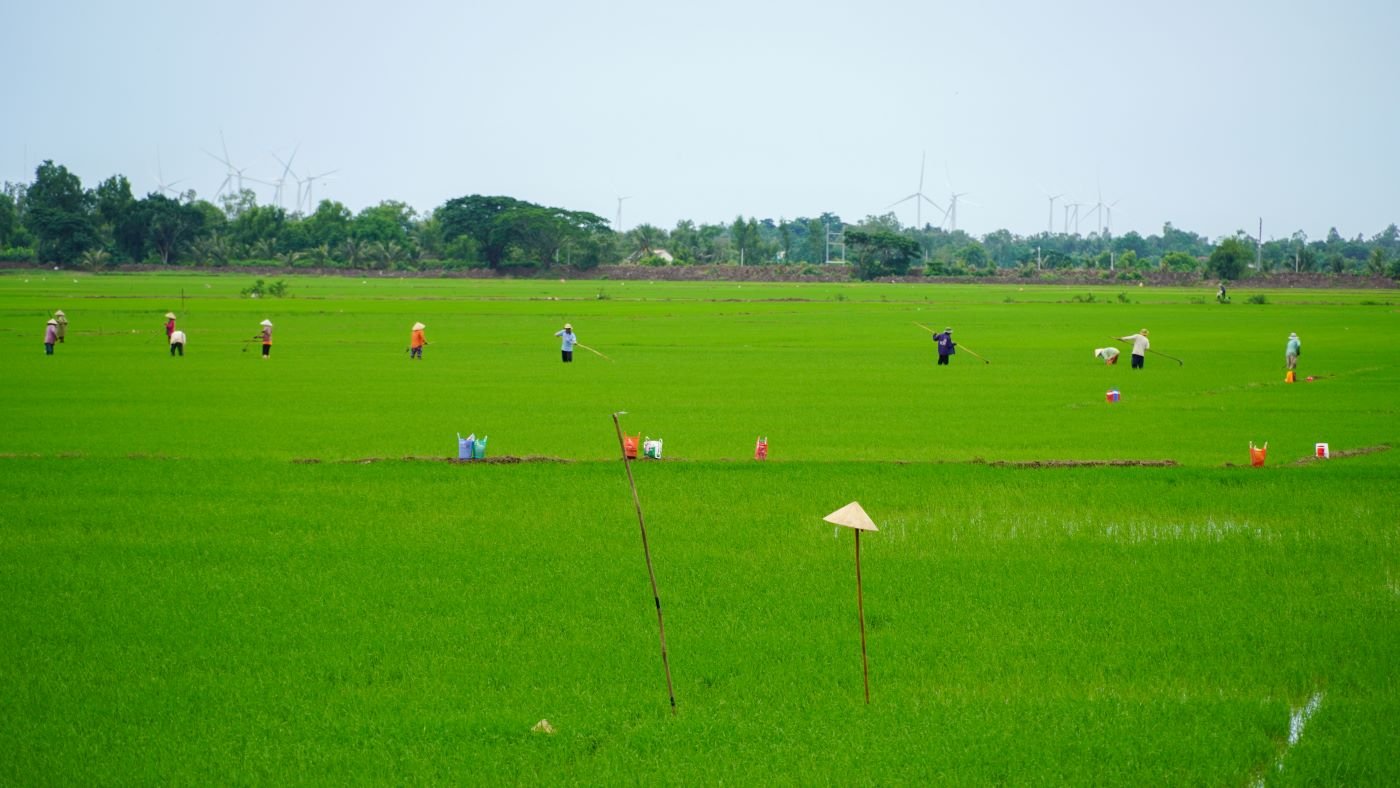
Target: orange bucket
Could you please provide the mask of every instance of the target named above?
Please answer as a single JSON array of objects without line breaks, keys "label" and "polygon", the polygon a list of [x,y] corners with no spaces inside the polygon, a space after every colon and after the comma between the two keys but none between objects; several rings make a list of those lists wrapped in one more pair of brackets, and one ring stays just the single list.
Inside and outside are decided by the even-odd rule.
[{"label": "orange bucket", "polygon": [[1267,448],[1267,442],[1261,447],[1257,447],[1251,442],[1249,447],[1251,464],[1254,467],[1263,467],[1265,463]]},{"label": "orange bucket", "polygon": [[631,460],[637,459],[639,446],[641,435],[639,434],[636,436],[624,436],[623,441],[624,458]]}]

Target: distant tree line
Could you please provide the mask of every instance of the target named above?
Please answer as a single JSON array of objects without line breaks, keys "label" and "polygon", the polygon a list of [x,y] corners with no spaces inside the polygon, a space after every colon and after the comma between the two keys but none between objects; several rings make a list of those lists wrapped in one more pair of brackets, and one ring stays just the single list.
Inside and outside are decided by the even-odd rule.
[{"label": "distant tree line", "polygon": [[1021,236],[1002,229],[977,237],[931,225],[907,227],[892,212],[848,224],[835,214],[773,220],[739,216],[729,223],[705,224],[682,219],[670,231],[645,223],[620,234],[597,214],[535,204],[505,196],[468,195],[448,200],[427,214],[390,200],[354,212],[335,200],[322,200],[310,215],[258,203],[252,190],[227,193],[212,203],[191,192],[134,196],[128,178],[117,174],[88,189],[64,166],[44,161],[29,184],[5,183],[0,193],[0,260],[66,264],[96,270],[127,263],[221,267],[258,266],[400,270],[502,269],[565,266],[585,270],[604,264],[631,263],[654,266],[710,264],[756,265],[846,263],[859,279],[908,274],[983,276],[1012,268],[1026,273],[1083,270],[1134,272],[1165,270],[1235,280],[1255,272],[1288,271],[1400,276],[1400,232],[1394,223],[1370,238],[1344,239],[1333,228],[1324,239],[1310,239],[1301,231],[1260,244],[1245,231],[1213,241],[1167,223],[1160,234],[1050,233]]}]

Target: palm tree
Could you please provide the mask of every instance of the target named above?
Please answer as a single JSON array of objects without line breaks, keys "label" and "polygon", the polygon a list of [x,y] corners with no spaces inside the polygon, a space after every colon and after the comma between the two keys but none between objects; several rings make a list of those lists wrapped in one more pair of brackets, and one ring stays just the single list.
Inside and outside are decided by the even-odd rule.
[{"label": "palm tree", "polygon": [[376,263],[375,268],[389,269],[403,257],[404,250],[402,246],[395,241],[382,242],[378,241],[368,244],[364,253]]},{"label": "palm tree", "polygon": [[96,271],[100,270],[110,262],[111,256],[106,250],[98,248],[85,250],[81,255],[79,260],[81,267],[89,271]]},{"label": "palm tree", "polygon": [[362,242],[352,239],[347,239],[339,248],[341,258],[348,268],[356,268],[365,254],[365,246]]},{"label": "palm tree", "polygon": [[261,260],[270,260],[274,258],[275,254],[275,243],[270,239],[265,238],[255,241],[249,248],[249,253],[252,259]]}]

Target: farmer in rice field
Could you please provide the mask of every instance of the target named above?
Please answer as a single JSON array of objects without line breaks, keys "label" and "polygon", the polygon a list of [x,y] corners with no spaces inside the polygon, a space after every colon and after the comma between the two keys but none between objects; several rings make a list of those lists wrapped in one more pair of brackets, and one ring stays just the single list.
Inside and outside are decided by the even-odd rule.
[{"label": "farmer in rice field", "polygon": [[555,336],[561,337],[561,351],[563,363],[571,363],[573,358],[573,349],[578,341],[576,336],[570,323],[565,323],[562,330],[555,332]]},{"label": "farmer in rice field", "polygon": [[165,326],[165,330],[168,341],[176,327],[176,315],[172,312],[167,312],[165,316],[167,320]]},{"label": "farmer in rice field", "polygon": [[1296,370],[1297,363],[1301,350],[1301,341],[1296,333],[1290,333],[1286,346],[1285,354],[1286,362],[1286,369],[1290,371]]},{"label": "farmer in rice field", "polygon": [[1111,347],[1097,348],[1094,352],[1095,357],[1104,361],[1105,365],[1111,366],[1117,363],[1120,353],[1118,349]]},{"label": "farmer in rice field", "polygon": [[256,339],[260,339],[262,344],[262,359],[266,360],[269,356],[272,343],[272,337],[273,325],[270,320],[264,319],[260,324],[262,328],[260,333],[252,338]]},{"label": "farmer in rice field", "polygon": [[57,342],[61,344],[65,342],[66,330],[68,323],[66,316],[63,310],[57,310],[54,314],[54,319],[57,326]]},{"label": "farmer in rice field", "polygon": [[932,338],[937,344],[938,358],[937,365],[949,365],[950,361],[950,357],[956,353],[956,344],[952,337],[952,328],[946,327],[942,333],[935,333]]},{"label": "farmer in rice field", "polygon": [[170,356],[174,358],[177,354],[183,358],[186,339],[185,332],[177,329],[171,333],[169,341],[170,345]]},{"label": "farmer in rice field", "polygon": [[412,328],[410,351],[410,359],[422,359],[423,351],[423,347],[427,344],[424,334],[425,325],[420,322],[416,322]]},{"label": "farmer in rice field", "polygon": [[1119,341],[1130,342],[1133,344],[1131,359],[1131,369],[1140,369],[1144,368],[1145,354],[1150,347],[1150,342],[1148,338],[1149,331],[1144,328],[1139,333],[1123,337],[1118,337]]},{"label": "farmer in rice field", "polygon": [[54,346],[57,341],[57,334],[58,328],[56,319],[49,319],[46,324],[44,341],[45,347],[45,355],[54,355]]}]

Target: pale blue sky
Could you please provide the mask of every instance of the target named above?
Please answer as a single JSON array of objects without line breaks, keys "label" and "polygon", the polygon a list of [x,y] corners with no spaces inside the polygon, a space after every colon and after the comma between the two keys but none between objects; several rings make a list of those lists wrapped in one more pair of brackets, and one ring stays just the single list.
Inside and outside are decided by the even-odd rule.
[{"label": "pale blue sky", "polygon": [[[1400,4],[1386,0],[1174,0],[1170,2],[731,2],[496,3],[407,0],[391,3],[20,0],[0,7],[8,64],[0,133],[0,180],[31,180],[36,162],[48,157],[71,168],[90,186],[113,173],[127,174],[139,195],[156,188],[157,172],[212,199],[225,169],[202,151],[219,152],[222,131],[232,160],[251,176],[273,181],[295,148],[294,172],[304,175],[339,169],[315,189],[354,208],[397,198],[423,211],[470,192],[503,195],[615,217],[618,196],[626,195],[623,224],[730,221],[737,214],[778,219],[835,211],[850,222],[880,212],[918,187],[920,156],[928,152],[924,192],[945,208],[951,188],[968,193],[958,204],[958,227],[978,235],[1002,227],[1023,235],[1047,228],[1048,192],[1066,194],[1055,205],[1055,230],[1062,230],[1064,202],[1080,202],[1080,231],[1094,228],[1093,203],[1121,201],[1112,213],[1113,231],[1159,232],[1164,221],[1215,237],[1263,222],[1266,239],[1301,229],[1318,238],[1333,225],[1347,237],[1375,234],[1400,216]],[[896,209],[902,222],[914,223],[913,202]],[[925,204],[923,219],[936,224],[943,216]]]}]

